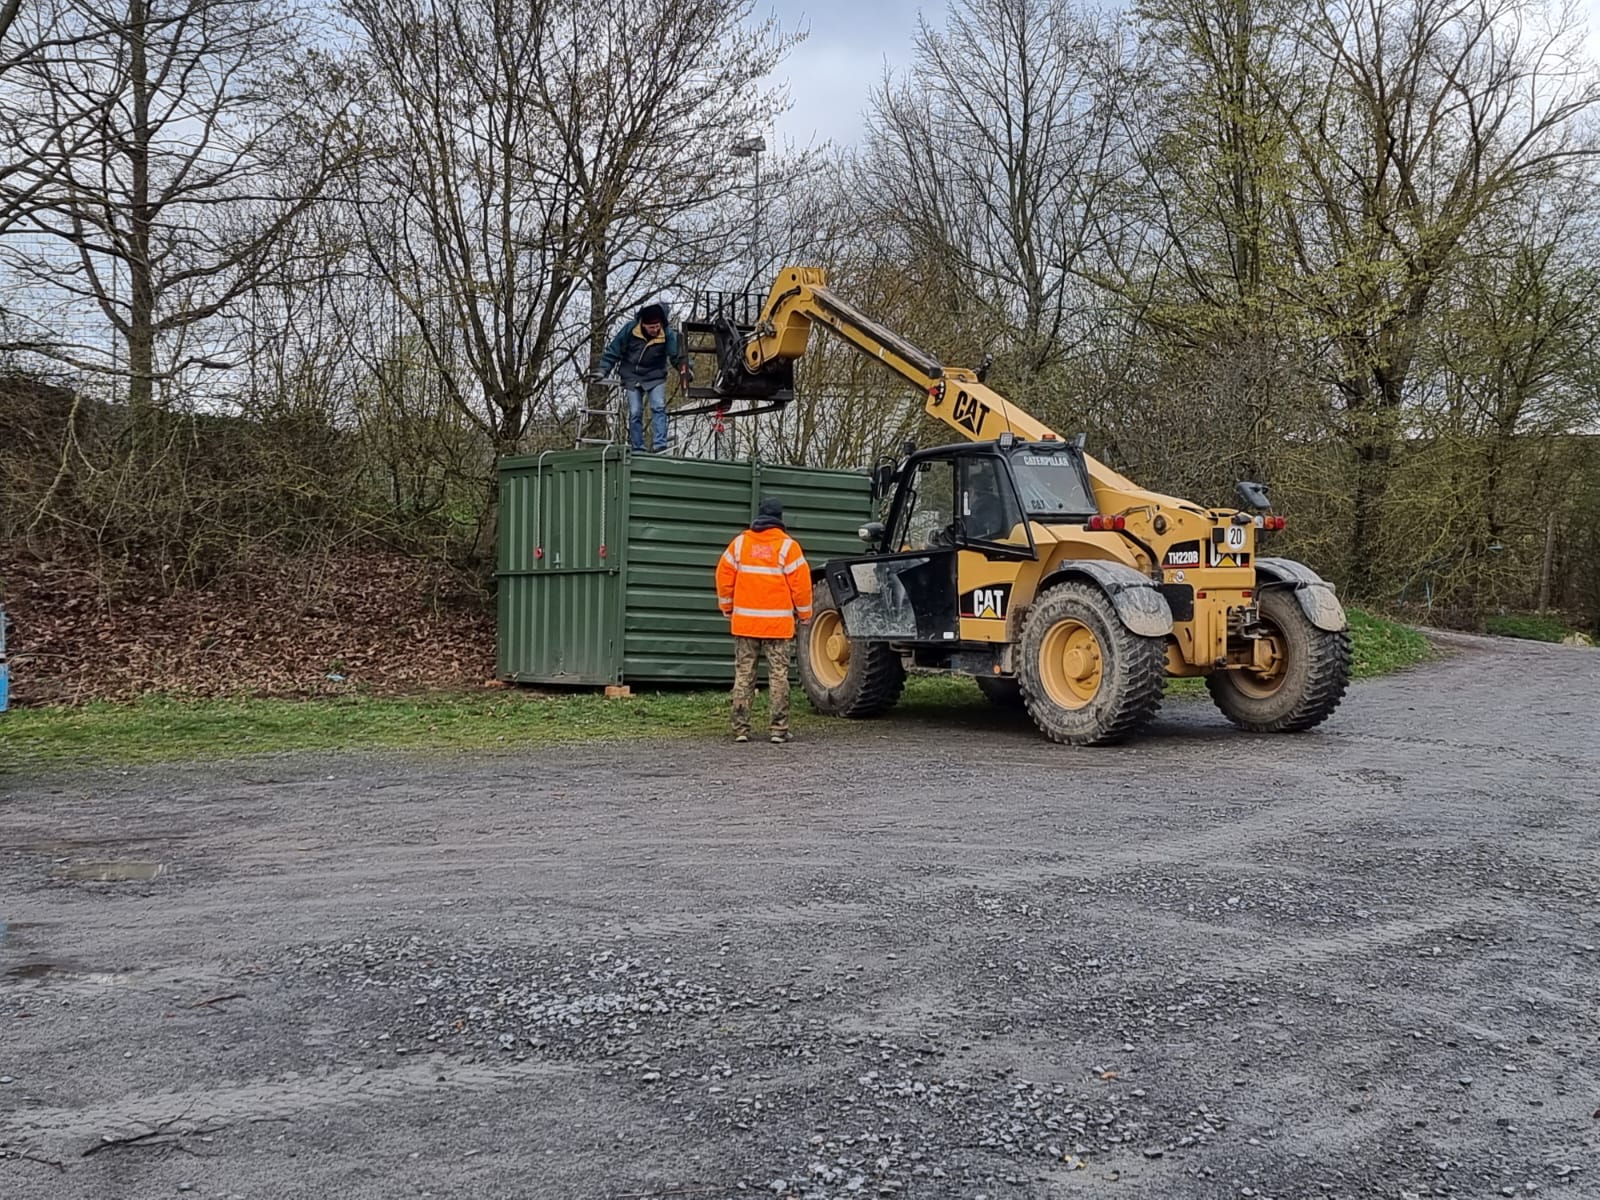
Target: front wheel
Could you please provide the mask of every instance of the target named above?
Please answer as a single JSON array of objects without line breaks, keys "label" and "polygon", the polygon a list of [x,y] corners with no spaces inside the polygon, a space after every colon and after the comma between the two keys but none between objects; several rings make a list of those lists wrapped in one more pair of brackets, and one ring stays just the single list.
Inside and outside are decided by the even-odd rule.
[{"label": "front wheel", "polygon": [[1321,723],[1337,708],[1348,686],[1352,659],[1349,631],[1325,631],[1312,624],[1291,592],[1284,588],[1270,588],[1259,595],[1260,622],[1264,629],[1253,667],[1216,672],[1207,677],[1207,685],[1215,704],[1231,722],[1247,730],[1264,733],[1305,731]]},{"label": "front wheel", "polygon": [[801,626],[797,635],[797,652],[802,685],[813,709],[825,715],[862,719],[877,716],[891,709],[898,700],[905,684],[905,672],[900,656],[884,643],[854,641],[846,634],[843,619],[826,582],[818,580],[814,589],[812,622]]},{"label": "front wheel", "polygon": [[1113,743],[1135,732],[1152,718],[1161,703],[1165,673],[1165,638],[1135,635],[1122,624],[1108,595],[1090,583],[1070,582],[1051,588],[1032,604],[1022,630],[1020,684],[1027,711],[1044,734],[1056,742],[1082,746]]}]

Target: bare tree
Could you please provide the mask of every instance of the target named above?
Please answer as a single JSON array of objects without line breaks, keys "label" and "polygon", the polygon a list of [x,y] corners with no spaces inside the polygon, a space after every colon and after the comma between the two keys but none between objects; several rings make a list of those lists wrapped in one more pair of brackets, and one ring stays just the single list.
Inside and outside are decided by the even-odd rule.
[{"label": "bare tree", "polygon": [[1465,248],[1484,225],[1582,166],[1600,147],[1584,126],[1600,105],[1600,80],[1579,54],[1578,30],[1566,8],[1539,0],[1364,0],[1298,9],[1296,82],[1277,97],[1308,195],[1283,215],[1281,228],[1299,275],[1294,297],[1327,339],[1327,377],[1342,400],[1345,431],[1356,465],[1350,577],[1357,593],[1371,593],[1380,554],[1390,467],[1400,441],[1415,356],[1437,311],[1437,289],[1460,266]]},{"label": "bare tree", "polygon": [[[32,107],[20,120],[24,142],[38,157],[20,173],[37,187],[28,221],[47,241],[4,250],[8,266],[40,287],[99,310],[123,350],[114,369],[126,377],[126,399],[136,415],[153,407],[167,389],[195,371],[237,365],[214,322],[262,284],[276,243],[293,221],[315,202],[338,165],[327,138],[300,137],[296,114],[281,101],[303,31],[295,13],[268,0],[129,0],[119,13],[87,0],[50,0],[44,12],[60,48],[19,63],[7,85]],[[100,346],[92,343],[60,350],[85,367],[107,370]]]},{"label": "bare tree", "polygon": [[[1288,423],[1300,448],[1311,438],[1337,448],[1348,466],[1342,489],[1327,488],[1326,462],[1316,467],[1319,506],[1347,532],[1328,562],[1346,561],[1344,577],[1361,596],[1385,587],[1386,563],[1407,557],[1387,502],[1392,468],[1440,376],[1418,371],[1419,355],[1462,315],[1456,306],[1462,274],[1493,257],[1500,234],[1538,193],[1586,176],[1597,145],[1589,129],[1600,94],[1593,68],[1583,60],[1568,6],[1550,0],[1354,0],[1312,7],[1284,0],[1142,0],[1141,102],[1131,114],[1140,152],[1139,186],[1122,197],[1118,240],[1108,238],[1117,300],[1173,352],[1225,360],[1256,342],[1280,347],[1280,364],[1316,385],[1323,396],[1321,421],[1309,422],[1297,388],[1241,386],[1221,391],[1215,436],[1230,447]],[[1464,329],[1484,336],[1485,322],[1472,319]]]},{"label": "bare tree", "polygon": [[[0,238],[16,228],[30,210],[39,192],[53,179],[56,162],[40,139],[30,136],[34,104],[27,87],[18,83],[24,68],[35,68],[43,58],[62,55],[85,39],[83,33],[58,19],[59,14],[38,5],[25,5],[22,0],[0,1],[0,147],[0,233]],[[5,315],[5,305],[0,302],[0,318]]]},{"label": "bare tree", "polygon": [[1399,527],[1408,554],[1392,555],[1409,575],[1426,562],[1444,561],[1435,581],[1455,606],[1475,613],[1496,602],[1529,605],[1535,601],[1552,529],[1564,522],[1583,462],[1571,452],[1573,440],[1600,423],[1600,398],[1592,386],[1600,308],[1590,186],[1576,181],[1532,194],[1475,238],[1473,252],[1438,290],[1440,314],[1417,349],[1407,420],[1411,435],[1396,465],[1396,490],[1406,501],[1388,506],[1388,520]]},{"label": "bare tree", "polygon": [[503,453],[516,448],[539,401],[562,372],[595,355],[618,298],[665,284],[723,254],[728,230],[716,215],[735,178],[728,147],[734,133],[771,115],[779,98],[758,82],[777,63],[785,43],[770,24],[748,25],[751,0],[647,0],[624,6],[589,0],[346,0],[373,70],[363,103],[377,116],[384,143],[354,193],[377,268],[394,289],[455,400]]},{"label": "bare tree", "polygon": [[1142,0],[1135,9],[1140,37],[1122,110],[1135,162],[1106,224],[1107,283],[1151,325],[1175,339],[1199,346],[1220,332],[1225,336],[1245,325],[1259,328],[1278,306],[1276,292],[1289,266],[1277,228],[1296,181],[1287,131],[1278,101],[1293,63],[1286,0]]},{"label": "bare tree", "polygon": [[901,232],[904,258],[938,264],[952,279],[947,298],[967,327],[1004,331],[996,377],[1017,383],[1062,363],[1096,320],[1093,297],[1080,279],[1123,152],[1116,113],[1121,56],[1112,19],[1094,10],[1046,0],[956,0],[940,33],[923,21],[914,40],[915,69],[901,81],[888,80],[874,95],[866,151],[860,163],[862,195],[870,199],[870,220]]}]

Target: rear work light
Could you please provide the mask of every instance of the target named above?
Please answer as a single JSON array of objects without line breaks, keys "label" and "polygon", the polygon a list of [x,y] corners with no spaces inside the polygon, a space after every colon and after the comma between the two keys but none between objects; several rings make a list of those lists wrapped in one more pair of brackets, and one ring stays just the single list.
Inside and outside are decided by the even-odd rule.
[{"label": "rear work light", "polygon": [[1093,531],[1123,531],[1126,527],[1126,519],[1122,516],[1111,516],[1095,515],[1088,520],[1086,528]]},{"label": "rear work light", "polygon": [[1285,528],[1286,523],[1286,519],[1281,516],[1268,515],[1262,518],[1262,528],[1266,530],[1281,530]]}]

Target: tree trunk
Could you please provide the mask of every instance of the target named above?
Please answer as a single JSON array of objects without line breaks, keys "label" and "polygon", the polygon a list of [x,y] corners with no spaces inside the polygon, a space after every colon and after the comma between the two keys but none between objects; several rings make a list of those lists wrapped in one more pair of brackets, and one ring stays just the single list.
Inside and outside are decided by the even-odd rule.
[{"label": "tree trunk", "polygon": [[1365,438],[1356,448],[1356,470],[1353,526],[1350,550],[1349,585],[1351,596],[1370,600],[1376,591],[1378,574],[1376,567],[1381,560],[1381,525],[1393,448],[1385,442]]},{"label": "tree trunk", "polygon": [[130,58],[128,71],[133,120],[129,131],[130,199],[127,260],[130,274],[130,297],[127,329],[128,371],[127,399],[136,429],[153,405],[155,335],[154,330],[155,288],[150,250],[153,219],[150,198],[150,81],[146,42],[149,0],[130,0],[128,10]]},{"label": "tree trunk", "polygon": [[[609,305],[609,260],[604,248],[595,251],[591,267],[589,291],[590,330],[589,341],[589,369],[597,371],[610,333],[605,323]],[[616,405],[618,397],[611,389],[585,383],[585,407],[594,410]],[[583,415],[579,422],[579,438],[594,438],[606,436],[607,422],[602,414]],[[620,427],[609,431],[619,441],[625,441],[626,431]]]},{"label": "tree trunk", "polygon": [[1550,609],[1554,559],[1557,540],[1557,527],[1558,511],[1552,507],[1547,520],[1547,533],[1541,569],[1537,606],[1537,611],[1544,612]]},{"label": "tree trunk", "polygon": [[525,410],[523,405],[507,402],[502,399],[493,409],[497,414],[494,436],[495,460],[488,473],[485,506],[470,553],[470,565],[492,578],[498,555],[498,518],[499,514],[498,459],[515,455],[519,452]]}]

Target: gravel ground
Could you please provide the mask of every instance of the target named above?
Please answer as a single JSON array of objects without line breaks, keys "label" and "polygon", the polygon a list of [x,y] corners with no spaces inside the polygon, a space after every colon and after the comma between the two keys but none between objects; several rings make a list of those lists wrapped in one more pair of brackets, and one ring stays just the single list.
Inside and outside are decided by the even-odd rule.
[{"label": "gravel ground", "polygon": [[1446,662],[1354,688],[1336,719],[1315,735],[1266,739],[1233,733],[1203,699],[1172,703],[1151,736],[1116,750],[1055,748],[1008,714],[837,726],[786,747],[678,741],[459,758],[324,755],[54,776],[0,788],[0,1196],[481,1197],[1247,1197],[1600,1196],[1600,758],[1592,709],[1600,692],[1600,652],[1456,639]]}]

